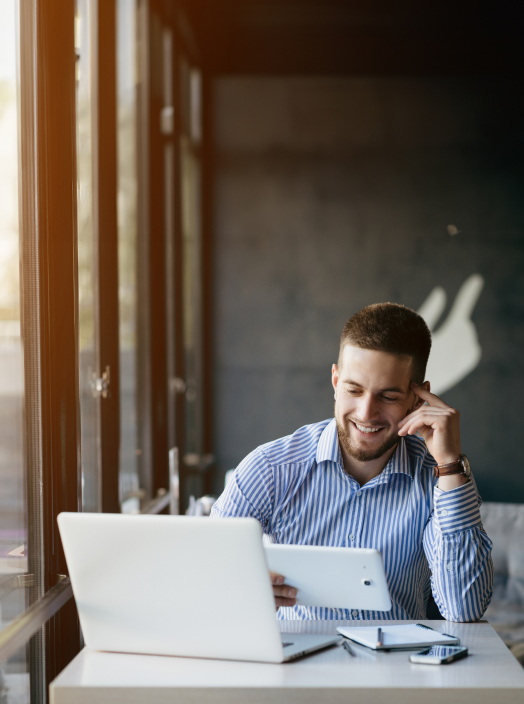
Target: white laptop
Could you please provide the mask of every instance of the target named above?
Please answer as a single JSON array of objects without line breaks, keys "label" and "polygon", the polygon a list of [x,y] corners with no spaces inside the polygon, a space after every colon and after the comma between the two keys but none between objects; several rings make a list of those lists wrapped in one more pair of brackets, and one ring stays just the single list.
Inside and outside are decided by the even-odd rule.
[{"label": "white laptop", "polygon": [[339,635],[280,633],[276,618],[275,605],[258,522],[251,518],[218,519],[172,516],[72,513],[62,513],[57,518],[85,643],[91,650],[243,660],[280,663],[339,642]]}]

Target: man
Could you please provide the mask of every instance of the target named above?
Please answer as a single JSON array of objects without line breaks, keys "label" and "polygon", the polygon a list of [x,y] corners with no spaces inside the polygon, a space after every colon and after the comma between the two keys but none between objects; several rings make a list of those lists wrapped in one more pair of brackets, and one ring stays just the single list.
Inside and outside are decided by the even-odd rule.
[{"label": "man", "polygon": [[459,413],[430,392],[430,384],[424,378],[432,337],[422,317],[402,305],[387,303],[368,306],[349,319],[342,332],[338,363],[332,367],[332,382],[335,394],[335,418],[301,428],[292,435],[261,446],[244,459],[213,509],[212,516],[251,516],[257,518],[271,541],[278,543],[375,548],[382,554],[393,607],[386,613],[294,606],[296,591],[285,585],[283,576],[271,575],[279,619],[425,619],[430,588],[441,614],[450,621],[475,621],[482,616],[491,599],[493,576],[491,544],[482,527],[479,509],[481,501],[466,458],[461,454]]}]

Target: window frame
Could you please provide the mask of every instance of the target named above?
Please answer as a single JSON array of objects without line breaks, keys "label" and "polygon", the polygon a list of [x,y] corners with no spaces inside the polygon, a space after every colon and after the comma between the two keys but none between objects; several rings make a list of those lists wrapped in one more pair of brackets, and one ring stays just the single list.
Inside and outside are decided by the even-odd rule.
[{"label": "window frame", "polygon": [[[69,0],[25,0],[19,4],[20,148],[20,266],[21,322],[24,345],[25,413],[29,572],[35,577],[31,600],[32,630],[48,619],[29,642],[31,701],[47,702],[48,685],[83,647],[76,607],[68,581],[66,563],[57,526],[57,516],[64,511],[82,511],[82,487],[79,378],[76,105],[75,4]],[[138,277],[141,403],[142,477],[146,477],[150,512],[159,489],[169,489],[169,449],[184,446],[184,396],[171,381],[184,379],[182,320],[182,263],[180,148],[181,135],[179,67],[181,53],[201,69],[193,40],[189,41],[179,6],[167,6],[158,0],[137,0],[140,86],[137,90],[138,224],[138,255],[143,265]],[[95,242],[98,377],[109,365],[111,372],[109,394],[98,399],[101,491],[100,511],[120,512],[119,479],[120,424],[117,187],[117,1],[91,0],[96,30],[93,89],[96,93],[93,128],[93,207]],[[161,132],[159,118],[164,101],[152,100],[151,12],[156,12],[173,37],[172,94],[174,98],[174,128],[169,137]],[[202,214],[203,321],[201,330],[203,367],[204,453],[210,449],[210,335],[210,254],[208,250],[210,215]],[[202,145],[195,146],[202,174],[201,209],[210,204]],[[173,150],[173,172],[167,196],[164,186],[164,147],[169,143]],[[203,490],[210,491],[211,471],[200,472]],[[197,470],[186,467],[181,476],[182,491],[187,476]],[[166,243],[166,222],[172,217],[171,240]],[[166,215],[165,198],[172,197],[173,211]],[[208,120],[204,117],[202,143],[206,145]],[[164,264],[168,250],[173,258],[171,269]],[[173,273],[172,287],[166,285],[170,269]],[[170,290],[172,299],[167,306],[166,295]]]},{"label": "window frame", "polygon": [[[28,532],[28,566],[34,577],[33,600],[41,599],[66,573],[66,563],[55,520],[61,511],[78,511],[81,505],[77,332],[76,202],[76,164],[74,4],[67,0],[27,0],[20,4],[20,138],[21,149],[20,206],[21,290],[24,355]],[[31,701],[46,701],[49,683],[81,648],[81,635],[74,601],[70,600],[30,641]]]}]

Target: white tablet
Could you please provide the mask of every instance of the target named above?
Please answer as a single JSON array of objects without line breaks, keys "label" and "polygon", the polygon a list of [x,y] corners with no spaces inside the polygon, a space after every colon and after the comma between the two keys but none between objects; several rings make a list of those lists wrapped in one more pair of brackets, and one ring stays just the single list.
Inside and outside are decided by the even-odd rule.
[{"label": "white tablet", "polygon": [[373,549],[269,544],[265,546],[266,558],[269,570],[285,576],[287,584],[298,589],[296,604],[301,605],[374,611],[388,611],[392,608],[380,551]]}]

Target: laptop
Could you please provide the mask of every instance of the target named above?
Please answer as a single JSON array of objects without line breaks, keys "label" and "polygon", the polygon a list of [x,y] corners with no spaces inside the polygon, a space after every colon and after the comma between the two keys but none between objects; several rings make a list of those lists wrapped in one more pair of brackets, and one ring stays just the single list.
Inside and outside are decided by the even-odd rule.
[{"label": "laptop", "polygon": [[276,618],[275,604],[263,547],[260,524],[253,518],[212,519],[203,517],[85,513],[60,513],[58,523],[85,643],[89,649],[104,651],[282,663],[340,642],[340,635],[281,633]]}]

